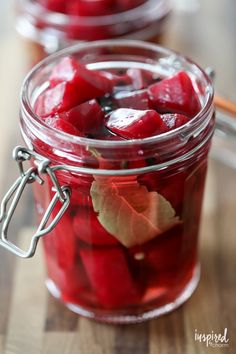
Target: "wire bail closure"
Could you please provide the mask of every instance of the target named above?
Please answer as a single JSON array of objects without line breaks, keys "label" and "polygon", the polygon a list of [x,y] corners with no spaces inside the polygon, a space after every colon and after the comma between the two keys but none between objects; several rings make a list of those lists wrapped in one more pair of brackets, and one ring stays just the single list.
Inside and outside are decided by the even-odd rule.
[{"label": "wire bail closure", "polygon": [[[20,174],[20,175],[10,188],[2,200],[0,208],[0,223],[2,223],[2,228],[0,236],[0,245],[16,255],[23,258],[31,258],[35,253],[39,238],[52,231],[62,217],[69,205],[71,193],[69,186],[61,186],[54,172],[50,166],[51,161],[38,154],[35,152],[24,147],[18,146],[13,151],[13,159],[17,162]],[[27,251],[21,249],[10,241],[8,239],[8,229],[13,216],[26,185],[36,182],[42,185],[44,182],[42,176],[46,174],[49,176],[53,184],[52,188],[55,193],[35,233],[32,237],[29,248]],[[47,224],[49,219],[53,211],[55,206],[58,201],[60,201],[62,205],[56,216],[54,218],[48,226]],[[32,159],[36,167],[31,167],[25,171],[24,168],[24,162]],[[8,202],[11,205],[8,207]]]}]

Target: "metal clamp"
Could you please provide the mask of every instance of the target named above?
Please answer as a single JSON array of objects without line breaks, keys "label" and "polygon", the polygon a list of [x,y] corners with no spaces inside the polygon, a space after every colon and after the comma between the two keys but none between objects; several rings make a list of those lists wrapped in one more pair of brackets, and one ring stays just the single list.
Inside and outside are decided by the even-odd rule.
[{"label": "metal clamp", "polygon": [[[30,150],[23,147],[16,147],[13,152],[13,157],[18,164],[20,175],[3,198],[0,209],[0,222],[3,223],[0,238],[0,245],[17,255],[23,258],[31,258],[35,253],[39,238],[52,231],[62,217],[69,205],[71,192],[69,187],[65,186],[60,186],[59,182],[54,172],[50,166],[50,160],[46,159],[40,155]],[[25,187],[29,184],[36,182],[42,185],[44,181],[42,177],[43,173],[49,175],[53,183],[53,189],[55,193],[39,225],[37,230],[33,236],[30,243],[29,249],[25,251],[21,249],[10,241],[8,239],[8,228]],[[60,209],[49,225],[47,225],[49,219],[58,201],[60,201],[62,205]],[[32,159],[36,167],[32,167],[25,171],[23,166],[25,161]],[[7,208],[8,204],[11,201],[9,208]]]}]

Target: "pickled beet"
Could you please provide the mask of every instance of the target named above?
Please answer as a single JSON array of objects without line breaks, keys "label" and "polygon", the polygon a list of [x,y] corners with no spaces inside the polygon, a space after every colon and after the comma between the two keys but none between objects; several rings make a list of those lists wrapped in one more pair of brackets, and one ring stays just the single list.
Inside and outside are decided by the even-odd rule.
[{"label": "pickled beet", "polygon": [[189,121],[189,118],[184,115],[180,114],[164,114],[162,115],[161,116],[162,120],[165,122],[169,129],[170,130],[176,129],[177,128],[183,125]]},{"label": "pickled beet", "polygon": [[[160,81],[156,74],[136,68],[106,71],[91,70],[72,57],[68,56],[59,61],[53,69],[49,79],[50,87],[43,92],[37,99],[35,105],[35,112],[43,118],[52,117],[58,118],[70,124],[79,131],[73,134],[102,140],[114,136],[126,139],[140,139],[161,134],[177,128],[188,122],[190,118],[200,111],[201,105],[188,74],[182,71],[171,77]],[[50,121],[57,129],[73,133],[73,129],[68,125],[57,122]]]},{"label": "pickled beet", "polygon": [[77,240],[70,217],[68,215],[64,215],[63,218],[63,222],[57,224],[55,231],[54,240],[57,253],[57,258],[59,267],[66,269],[71,267],[74,266],[77,262],[76,258],[77,256]]},{"label": "pickled beet", "polygon": [[187,176],[187,175],[186,171],[179,171],[179,173],[175,175],[166,176],[162,178],[162,183],[160,184],[159,182],[159,190],[161,194],[162,195],[168,200],[169,200],[175,209],[176,210],[177,210],[181,209],[185,192],[185,183]]},{"label": "pickled beet", "polygon": [[73,226],[75,233],[78,238],[91,245],[103,246],[110,245],[120,245],[117,239],[106,231],[103,227],[98,220],[97,215],[92,209],[84,208],[79,208],[77,214],[73,220]]},{"label": "pickled beet", "polygon": [[69,134],[77,136],[82,136],[81,132],[74,126],[67,121],[63,119],[57,118],[46,118],[45,121],[48,125],[54,128],[62,131]]},{"label": "pickled beet", "polygon": [[124,10],[126,10],[134,8],[144,3],[146,1],[144,0],[117,0],[117,3],[120,8]]},{"label": "pickled beet", "polygon": [[125,138],[136,139],[144,138],[159,134],[167,131],[168,129],[165,123],[157,112],[153,110],[138,110],[121,108],[112,112],[109,116],[106,122],[106,127],[114,133],[121,136]]},{"label": "pickled beet", "polygon": [[[141,246],[136,246],[130,249],[129,250],[131,264],[133,268],[133,272],[139,275],[142,279],[138,280],[147,286],[160,286],[176,283],[180,280],[176,277],[179,273],[179,268],[184,267],[184,264],[182,264],[184,248],[183,243],[183,232],[181,226],[177,226],[173,230],[165,232],[162,236],[155,239]],[[140,274],[140,268],[142,271]]]},{"label": "pickled beet", "polygon": [[147,90],[140,90],[136,91],[132,91],[130,92],[124,91],[118,92],[114,97],[114,101],[119,108],[128,108],[140,110],[146,110],[151,109],[148,95]]},{"label": "pickled beet", "polygon": [[95,99],[88,101],[77,106],[67,111],[63,112],[58,115],[59,118],[72,125],[77,129],[84,134],[87,134],[95,132],[100,128],[101,128],[103,124],[104,114],[101,107]]},{"label": "pickled beet", "polygon": [[81,0],[77,1],[73,0],[74,1],[68,1],[66,8],[68,14],[76,16],[99,16],[106,15],[112,12],[112,5],[114,4],[114,0]]},{"label": "pickled beet", "polygon": [[40,4],[41,5],[49,10],[54,12],[58,12],[65,13],[66,11],[66,2],[63,0],[38,0],[38,1]]},{"label": "pickled beet", "polygon": [[109,249],[103,248],[84,248],[80,250],[80,254],[89,280],[99,302],[105,309],[114,308],[120,308],[135,303],[139,300],[140,296],[139,292],[130,272],[128,264],[124,252],[121,247],[110,247]]},{"label": "pickled beet", "polygon": [[77,256],[75,265],[69,268],[61,268],[58,264],[56,260],[51,257],[46,258],[48,270],[48,274],[50,277],[57,285],[61,292],[62,296],[62,300],[67,302],[72,301],[76,298],[78,298],[78,294],[84,293],[85,291],[90,290],[91,292],[91,288],[81,260],[79,256]]},{"label": "pickled beet", "polygon": [[[86,68],[86,66],[80,63],[71,57],[65,57],[55,66],[50,77],[50,87],[53,87],[61,83],[66,82],[70,83],[77,95],[78,100],[77,104],[85,102],[85,101],[99,97],[107,93],[112,91],[112,87],[111,82],[108,77],[98,71],[90,70]],[[66,108],[71,108],[74,106],[72,105]]]},{"label": "pickled beet", "polygon": [[75,81],[76,83],[76,79],[78,72],[78,64],[77,60],[72,57],[66,57],[59,61],[59,62],[53,69],[49,79],[50,83],[50,87],[53,87],[63,82],[71,82]]},{"label": "pickled beet", "polygon": [[80,95],[73,85],[69,82],[64,81],[60,83],[54,87],[48,89],[41,94],[37,99],[34,107],[36,114],[40,116],[41,118],[45,118],[49,116],[52,116],[56,114],[66,110],[80,103]]},{"label": "pickled beet", "polygon": [[147,243],[143,248],[144,257],[147,267],[151,268],[153,272],[157,271],[156,272],[173,268],[177,266],[180,258],[181,258],[182,246],[181,237],[182,239],[182,231],[181,226],[177,226],[174,231],[175,232],[173,237],[173,230],[169,231],[164,234],[160,238]]},{"label": "pickled beet", "polygon": [[149,96],[154,108],[158,111],[164,113],[169,112],[178,113],[186,115],[191,118],[195,116],[201,109],[201,105],[196,92],[195,91],[191,80],[187,73],[182,71],[171,77],[158,82],[151,85],[148,89]]}]

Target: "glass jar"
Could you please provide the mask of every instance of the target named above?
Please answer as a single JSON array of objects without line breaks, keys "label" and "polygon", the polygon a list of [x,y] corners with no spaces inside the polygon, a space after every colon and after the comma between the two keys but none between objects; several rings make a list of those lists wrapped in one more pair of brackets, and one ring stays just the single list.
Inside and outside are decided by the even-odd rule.
[{"label": "glass jar", "polygon": [[[76,45],[52,55],[36,66],[27,77],[23,85],[21,100],[21,130],[28,149],[19,149],[14,153],[21,169],[21,175],[33,183],[37,215],[41,221],[37,236],[32,240],[30,252],[20,254],[26,258],[34,253],[38,239],[43,236],[43,242],[47,267],[47,286],[50,292],[72,310],[81,315],[105,322],[128,323],[143,321],[166,313],[178,307],[190,297],[198,284],[200,272],[198,257],[198,235],[208,155],[214,128],[213,89],[210,79],[203,70],[193,62],[178,54],[158,46],[138,41],[110,40]],[[191,76],[202,106],[201,111],[185,125],[167,133],[143,139],[121,141],[109,140],[96,140],[73,136],[52,128],[37,116],[32,108],[37,97],[48,85],[48,80],[53,66],[65,55],[72,55],[91,69],[141,68],[156,73],[162,77],[168,77],[183,69]],[[24,160],[30,160],[35,169],[22,173]]]},{"label": "glass jar", "polygon": [[130,39],[149,40],[158,41],[166,23],[166,20],[170,12],[171,8],[170,0],[146,0],[137,2],[137,6],[126,11],[100,16],[77,16],[54,12],[43,7],[35,0],[17,0],[17,30],[26,40],[32,59],[32,63],[36,63],[47,55],[72,44],[77,41],[87,41],[125,37]]}]

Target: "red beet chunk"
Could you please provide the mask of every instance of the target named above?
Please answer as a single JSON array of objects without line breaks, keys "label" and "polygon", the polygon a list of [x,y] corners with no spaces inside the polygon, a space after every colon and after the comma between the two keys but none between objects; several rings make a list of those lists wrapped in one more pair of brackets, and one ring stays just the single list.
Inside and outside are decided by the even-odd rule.
[{"label": "red beet chunk", "polygon": [[[54,68],[50,77],[50,86],[53,87],[63,82],[68,82],[72,85],[73,89],[77,94],[78,101],[75,103],[79,104],[91,99],[102,96],[107,93],[112,92],[112,86],[111,82],[108,77],[98,71],[92,70],[87,69],[85,65],[77,62],[74,58],[70,57],[65,57]],[[71,105],[71,106],[67,108],[71,108],[75,105]]]},{"label": "red beet chunk", "polygon": [[144,0],[117,0],[118,6],[119,4],[120,10],[121,10],[125,11],[136,7],[140,5],[146,1]]},{"label": "red beet chunk", "polygon": [[182,71],[171,77],[149,86],[148,91],[151,102],[152,101],[154,108],[161,112],[170,112],[184,114],[191,118],[197,114],[200,111],[201,107],[198,97],[193,87],[192,82],[190,78],[186,72]]},{"label": "red beet chunk", "polygon": [[75,81],[78,74],[78,70],[79,70],[78,66],[78,62],[72,57],[66,57],[62,59],[61,59],[59,63],[53,68],[50,78],[50,86],[53,87],[57,85],[62,82],[69,81],[67,82]]},{"label": "red beet chunk", "polygon": [[92,287],[100,304],[105,308],[121,308],[127,305],[136,303],[139,299],[139,295],[134,281],[130,273],[126,258],[121,247],[112,247],[108,249],[99,248],[101,249],[81,249],[80,252],[84,266]]},{"label": "red beet chunk", "polygon": [[175,174],[167,176],[160,176],[161,183],[159,183],[159,193],[165,198],[169,201],[176,211],[179,210],[179,212],[181,212],[181,208],[184,202],[185,192],[186,185],[185,185],[187,177],[188,177],[188,173],[186,170],[182,170]]},{"label": "red beet chunk", "polygon": [[129,92],[125,91],[119,92],[115,95],[115,101],[116,105],[120,108],[130,108],[140,110],[147,110],[151,108],[149,102],[149,98],[148,94],[146,90],[141,90],[137,91]]},{"label": "red beet chunk", "polygon": [[112,7],[114,3],[114,0],[81,0],[77,1],[69,1],[67,5],[67,13],[72,15],[79,16],[99,16],[106,15],[112,12]]},{"label": "red beet chunk", "polygon": [[129,161],[128,164],[129,169],[133,169],[146,167],[147,165],[147,163],[145,159],[141,159],[137,160]]},{"label": "red beet chunk", "polygon": [[83,136],[79,131],[78,129],[73,126],[73,125],[66,121],[62,119],[58,118],[47,118],[45,121],[48,125],[54,128],[64,132],[68,134],[74,135],[77,136]]},{"label": "red beet chunk", "polygon": [[66,2],[63,0],[39,0],[40,5],[41,5],[49,10],[54,12],[58,12],[65,13],[66,9]]},{"label": "red beet chunk", "polygon": [[137,246],[129,249],[130,257],[130,261],[133,267],[133,271],[136,273],[142,270],[141,274],[143,279],[146,284],[152,285],[156,284],[158,286],[161,284],[167,283],[169,281],[169,277],[172,271],[174,272],[183,260],[183,254],[184,246],[182,236],[182,232],[181,227],[175,227],[175,229],[171,230],[162,235],[162,237],[153,240],[141,246]]},{"label": "red beet chunk", "polygon": [[167,232],[163,235],[162,239],[152,241],[146,244],[144,252],[146,261],[149,268],[157,272],[162,270],[166,270],[171,268],[177,266],[177,265],[181,258],[181,253],[184,246],[182,238],[182,230],[180,226]]},{"label": "red beet chunk", "polygon": [[85,271],[81,262],[78,257],[76,266],[72,268],[67,270],[61,276],[60,283],[61,296],[64,301],[73,302],[75,298],[79,300],[82,294],[86,293],[85,292],[90,290],[90,285],[87,278]]},{"label": "red beet chunk", "polygon": [[133,139],[150,137],[164,132],[168,130],[168,129],[165,123],[157,112],[153,110],[143,110],[125,109],[121,108],[112,112],[108,119],[106,123],[107,128],[111,130],[112,132],[121,136],[125,138],[129,138]]},{"label": "red beet chunk", "polygon": [[111,38],[113,37],[111,33],[107,31],[107,26],[103,25],[104,26],[99,26],[99,29],[94,23],[94,26],[86,26],[86,24],[81,22],[81,20],[79,23],[75,21],[72,21],[71,25],[68,26],[67,35],[69,39],[73,39],[77,41],[79,37],[81,39],[79,40],[90,41],[105,39]]},{"label": "red beet chunk", "polygon": [[186,246],[184,242],[183,236],[183,232],[181,227],[177,227],[171,231],[173,232],[168,232],[164,235],[162,240],[158,243],[157,241],[152,244],[147,245],[146,252],[147,277],[147,281],[150,285],[159,284],[167,285],[172,284],[178,284],[180,279],[181,279],[185,270],[186,264],[192,256],[186,253]]},{"label": "red beet chunk", "polygon": [[77,263],[76,259],[77,255],[77,239],[71,222],[71,218],[67,215],[63,215],[63,217],[60,222],[59,222],[55,228],[54,240],[56,249],[58,263],[61,268],[68,268],[76,264]]},{"label": "red beet chunk", "polygon": [[[92,203],[91,198],[89,198],[90,189],[92,182],[90,179],[87,183],[83,183],[83,179],[81,182],[79,177],[77,178],[72,179],[72,184],[71,185],[73,189],[70,202],[71,207],[70,211],[72,215],[76,215],[77,211],[77,208],[93,208],[93,204]],[[75,187],[76,188],[78,189],[76,191]]]},{"label": "red beet chunk", "polygon": [[183,125],[189,121],[189,118],[184,115],[180,114],[164,114],[160,116],[166,124],[168,126],[169,130],[172,130],[177,128]]},{"label": "red beet chunk", "polygon": [[100,106],[97,101],[94,99],[87,102],[81,104],[73,108],[68,111],[60,113],[59,116],[61,119],[71,124],[75,127],[81,132],[85,134],[96,132],[103,124],[104,114]]},{"label": "red beet chunk", "polygon": [[41,94],[37,99],[35,105],[35,110],[36,114],[40,116],[41,118],[45,118],[49,116],[52,116],[56,114],[66,110],[78,104],[80,100],[78,90],[76,90],[70,82],[62,82],[54,87],[48,89]]},{"label": "red beet chunk", "polygon": [[98,220],[95,212],[87,208],[79,208],[78,212],[73,221],[73,226],[77,237],[87,243],[91,245],[99,246],[104,245],[115,245],[119,244],[118,240],[113,236],[108,233],[102,226]]},{"label": "red beet chunk", "polygon": [[68,301],[73,300],[81,295],[81,292],[85,292],[86,290],[90,289],[90,285],[87,278],[86,274],[79,256],[77,255],[76,264],[72,267],[66,269],[60,268],[50,253],[50,250],[48,250],[48,254],[46,259],[48,268],[48,273],[49,277],[53,280],[61,292],[61,296],[64,301]]}]

